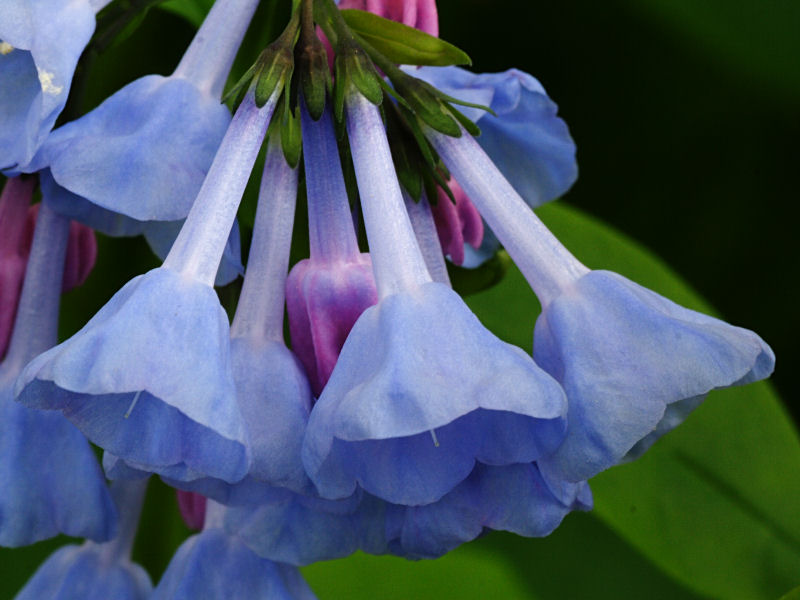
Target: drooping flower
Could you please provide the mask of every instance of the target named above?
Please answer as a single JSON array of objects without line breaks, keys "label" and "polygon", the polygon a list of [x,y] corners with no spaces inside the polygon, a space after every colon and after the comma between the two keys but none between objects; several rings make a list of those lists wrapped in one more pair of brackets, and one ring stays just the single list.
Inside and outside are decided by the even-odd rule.
[{"label": "drooping flower", "polygon": [[562,389],[519,349],[503,343],[486,330],[451,289],[430,280],[406,213],[378,110],[359,94],[351,91],[346,99],[348,129],[380,301],[361,315],[349,336],[330,379],[311,414],[303,450],[304,465],[322,496],[343,499],[359,487],[389,502],[411,505],[428,504],[441,498],[469,475],[477,461],[491,466],[530,462],[553,450],[562,440],[566,407]]},{"label": "drooping flower", "polygon": [[648,444],[675,424],[711,390],[766,378],[774,368],[774,353],[756,334],[682,307],[612,272],[588,270],[547,230],[471,136],[449,137],[430,130],[426,133],[447,166],[462,185],[539,297],[543,308],[535,327],[533,352],[536,362],[563,384],[569,403],[567,436],[554,454],[540,461],[552,474],[570,481],[581,481],[619,462],[638,443]]},{"label": "drooping flower", "polygon": [[60,212],[109,235],[133,235],[143,232],[148,221],[178,221],[185,218],[201,186],[230,120],[230,115],[220,98],[231,64],[257,4],[257,0],[221,0],[215,3],[173,74],[168,77],[149,75],[127,85],[86,115],[59,128],[52,133],[27,170],[47,170],[52,181],[43,190]]},{"label": "drooping flower", "polygon": [[70,224],[44,204],[39,211],[24,283],[8,352],[0,367],[0,482],[3,492],[0,496],[0,546],[23,546],[62,533],[105,541],[116,531],[117,516],[107,490],[104,478],[93,452],[84,436],[60,414],[41,412],[13,402],[14,380],[26,363],[39,353],[53,346],[57,340],[58,314]]},{"label": "drooping flower", "polygon": [[249,549],[235,536],[228,534],[222,527],[226,507],[209,501],[204,531],[187,539],[176,552],[161,580],[150,598],[154,600],[180,600],[240,598],[262,598],[272,600],[315,600],[315,596],[295,567],[276,563],[259,557]]},{"label": "drooping flower", "polygon": [[[422,67],[413,71],[413,75],[429,83],[444,93],[464,101],[486,106],[492,109],[494,115],[473,107],[458,107],[461,111],[482,129],[477,141],[497,167],[528,204],[534,208],[564,194],[576,180],[578,172],[575,158],[576,148],[566,124],[557,114],[558,107],[547,95],[540,82],[527,73],[514,69],[498,73],[473,73],[457,67]],[[471,245],[464,246],[464,266],[475,267],[490,257],[498,249],[498,241],[491,229],[486,227],[482,245],[476,249]],[[469,221],[461,219],[462,227],[469,228]]]},{"label": "drooping flower", "polygon": [[67,2],[60,0],[16,0],[0,2],[0,89],[6,90],[0,97],[0,170],[14,175],[27,165],[46,138],[66,104],[77,62],[95,30],[95,14],[110,0],[78,0]]},{"label": "drooping flower", "polygon": [[329,379],[342,347],[355,322],[365,309],[378,301],[369,254],[359,252],[340,162],[331,112],[329,107],[318,122],[314,122],[304,108],[302,112],[303,136],[309,223],[310,258],[300,261],[292,268],[286,283],[286,297],[292,345],[308,374],[314,394],[318,396]]},{"label": "drooping flower", "polygon": [[252,457],[251,469],[243,480],[231,485],[213,478],[187,478],[183,481],[166,480],[172,485],[197,492],[229,505],[254,504],[262,501],[274,485],[298,491],[309,491],[312,487],[303,469],[299,451],[312,400],[309,384],[301,364],[283,342],[284,292],[289,256],[297,190],[297,172],[286,163],[278,140],[271,140],[267,153],[246,274],[231,330],[231,357],[238,404],[246,424]]},{"label": "drooping flower", "polygon": [[147,481],[115,482],[112,486],[112,493],[121,518],[120,533],[111,541],[101,544],[88,541],[81,545],[67,545],[60,548],[48,558],[18,594],[16,600],[102,600],[149,600],[152,592],[152,584],[146,570],[131,561],[130,555],[137,527]]},{"label": "drooping flower", "polygon": [[30,362],[18,382],[19,400],[32,407],[61,410],[91,440],[135,468],[178,479],[203,475],[235,483],[248,472],[250,459],[247,436],[236,400],[231,364],[228,320],[212,285],[238,206],[276,102],[274,95],[262,109],[256,108],[251,90],[238,109],[191,212],[163,266],[131,280],[75,336]]}]

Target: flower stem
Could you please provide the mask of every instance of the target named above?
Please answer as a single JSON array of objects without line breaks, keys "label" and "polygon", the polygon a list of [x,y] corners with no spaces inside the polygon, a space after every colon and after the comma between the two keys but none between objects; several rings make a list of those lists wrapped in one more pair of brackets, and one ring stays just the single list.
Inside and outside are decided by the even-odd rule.
[{"label": "flower stem", "polygon": [[8,366],[15,365],[23,366],[37,355],[55,345],[57,340],[58,319],[66,250],[69,234],[69,220],[59,215],[43,202],[39,211],[18,308],[13,332],[4,363]]},{"label": "flower stem", "polygon": [[564,288],[590,271],[572,255],[545,226],[508,182],[470,134],[463,130],[460,138],[452,137],[426,127],[425,134],[445,164],[504,246],[535,292],[543,306],[559,295]]},{"label": "flower stem", "polygon": [[172,77],[180,77],[191,81],[214,97],[221,97],[227,77],[243,38],[258,4],[258,0],[216,0],[175,71]]},{"label": "flower stem", "polygon": [[298,180],[298,172],[287,164],[278,140],[271,140],[268,149],[261,184],[251,246],[243,285],[231,331],[231,337],[257,336],[283,342],[283,330],[285,291],[285,280],[287,274],[295,210]]},{"label": "flower stem", "polygon": [[380,298],[418,286],[431,280],[418,245],[404,204],[400,187],[395,172],[385,131],[378,108],[358,92],[351,90],[346,99],[347,126],[359,190],[378,292]]},{"label": "flower stem", "polygon": [[234,116],[184,225],[164,262],[164,267],[171,268],[208,285],[212,285],[231,229],[248,180],[260,148],[281,89],[279,88],[262,108],[256,107],[252,89],[246,95]]},{"label": "flower stem", "polygon": [[330,107],[325,110],[320,120],[316,122],[312,119],[303,105],[301,110],[302,118],[302,129],[308,208],[310,256],[313,261],[329,262],[359,255],[359,251],[342,170]]}]

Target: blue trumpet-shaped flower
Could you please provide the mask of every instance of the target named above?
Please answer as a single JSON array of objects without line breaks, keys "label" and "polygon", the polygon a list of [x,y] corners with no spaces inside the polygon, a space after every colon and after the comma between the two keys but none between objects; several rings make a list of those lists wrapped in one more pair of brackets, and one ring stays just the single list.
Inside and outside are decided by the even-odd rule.
[{"label": "blue trumpet-shaped flower", "polygon": [[316,598],[295,567],[276,563],[256,555],[236,537],[225,532],[222,528],[222,521],[225,508],[209,502],[204,530],[185,541],[177,551],[150,599],[155,600],[221,600],[227,598],[262,598],[272,600],[312,600]]},{"label": "blue trumpet-shaped flower", "polygon": [[333,498],[348,497],[359,486],[388,502],[411,505],[426,504],[438,500],[468,476],[477,462],[496,466],[533,461],[553,450],[563,438],[566,404],[561,387],[518,349],[499,340],[486,330],[451,289],[430,279],[407,216],[377,109],[356,92],[347,97],[348,127],[380,301],[361,316],[348,337],[332,375],[310,416],[302,460],[322,496]]},{"label": "blue trumpet-shaped flower", "polygon": [[[147,221],[177,221],[186,217],[201,186],[230,120],[229,111],[220,102],[220,95],[231,64],[257,4],[257,0],[226,0],[215,4],[174,73],[168,77],[152,75],[141,78],[124,87],[88,114],[59,128],[53,132],[27,170],[49,169],[50,175],[62,190],[53,189],[62,213],[110,235],[139,234]],[[108,211],[122,216],[110,217]]]},{"label": "blue trumpet-shaped flower", "polygon": [[56,342],[59,302],[70,223],[45,205],[40,208],[24,284],[8,354],[0,367],[0,485],[3,491],[0,495],[0,546],[25,545],[63,533],[103,541],[112,537],[117,527],[117,515],[106,487],[105,480],[93,452],[84,436],[60,414],[45,413],[17,404],[13,398],[14,380],[27,361]]},{"label": "blue trumpet-shaped flower", "polygon": [[252,92],[246,97],[233,120],[196,202],[163,267],[131,280],[78,334],[31,362],[19,380],[20,400],[33,407],[61,410],[88,438],[139,470],[152,471],[176,479],[205,475],[232,482],[242,479],[248,471],[250,459],[246,433],[236,399],[230,356],[228,320],[211,286],[239,203],[276,102],[273,97],[261,110],[255,106]]},{"label": "blue trumpet-shaped flower", "polygon": [[95,28],[95,4],[98,10],[106,2],[83,0],[64,2],[60,0],[6,0],[0,4],[0,87],[4,92],[0,97],[0,171],[16,172],[27,165],[50,132],[66,103],[76,65]]},{"label": "blue trumpet-shaped flower", "polygon": [[146,571],[129,559],[136,531],[143,498],[147,485],[146,481],[131,482],[115,482],[112,492],[122,520],[119,534],[112,540],[101,545],[88,541],[81,546],[71,545],[64,546],[51,555],[16,596],[16,600],[108,600],[149,600],[152,592],[152,584]]},{"label": "blue trumpet-shaped flower", "polygon": [[298,491],[309,491],[312,487],[304,471],[300,457],[300,450],[312,399],[308,380],[299,362],[283,341],[284,292],[297,190],[297,172],[285,162],[279,143],[270,143],[264,170],[247,270],[231,331],[231,354],[237,401],[247,426],[252,454],[252,464],[248,475],[233,486],[214,478],[186,477],[181,481],[167,480],[171,485],[203,494],[226,504],[252,504],[261,501],[274,485]]},{"label": "blue trumpet-shaped flower", "polygon": [[621,461],[632,449],[635,455],[676,424],[711,390],[766,378],[774,368],[774,353],[755,333],[684,308],[616,274],[603,271],[589,271],[546,229],[470,135],[454,138],[428,130],[428,136],[445,163],[481,212],[535,291],[543,306],[534,334],[534,359],[564,386],[569,403],[567,436],[555,453],[539,462],[556,476],[577,483]]}]

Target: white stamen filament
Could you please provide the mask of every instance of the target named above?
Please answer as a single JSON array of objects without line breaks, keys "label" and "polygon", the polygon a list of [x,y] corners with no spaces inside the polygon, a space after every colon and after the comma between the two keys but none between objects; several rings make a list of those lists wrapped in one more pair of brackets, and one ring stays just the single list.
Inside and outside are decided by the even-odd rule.
[{"label": "white stamen filament", "polygon": [[132,402],[124,416],[125,419],[129,418],[132,412],[135,407],[142,392],[141,390],[137,391],[132,401]]}]

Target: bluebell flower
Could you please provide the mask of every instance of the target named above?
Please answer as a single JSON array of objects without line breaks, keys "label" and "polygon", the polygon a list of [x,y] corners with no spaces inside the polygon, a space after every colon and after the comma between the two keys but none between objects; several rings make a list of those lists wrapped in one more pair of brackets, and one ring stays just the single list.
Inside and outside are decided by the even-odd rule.
[{"label": "bluebell flower", "polygon": [[387,510],[387,531],[390,552],[408,558],[436,558],[477,537],[487,530],[504,530],[528,537],[543,537],[549,535],[572,509],[589,510],[592,506],[591,492],[587,483],[550,482],[541,472],[536,462],[495,467],[478,464],[469,477],[438,501],[428,505],[418,506],[404,506],[392,505]]},{"label": "bluebell flower", "polygon": [[330,377],[344,343],[356,320],[366,308],[378,302],[370,257],[359,250],[340,161],[330,105],[317,123],[313,121],[303,105],[301,113],[308,208],[310,257],[300,261],[293,267],[286,282],[286,298],[292,346],[305,368],[315,395],[319,395]]},{"label": "bluebell flower", "polygon": [[187,539],[176,552],[161,580],[150,598],[154,600],[223,600],[229,598],[283,600],[315,600],[315,596],[295,567],[276,563],[256,555],[236,537],[225,532],[222,526],[225,508],[213,502],[209,502],[205,525],[202,532]]},{"label": "bluebell flower", "polygon": [[266,158],[246,275],[231,329],[231,354],[237,401],[247,427],[253,462],[246,477],[233,485],[211,478],[187,477],[182,481],[167,480],[171,485],[200,493],[226,504],[252,504],[260,501],[273,485],[301,492],[312,489],[300,459],[300,448],[312,400],[308,380],[299,362],[283,341],[284,289],[288,265],[297,190],[297,172],[288,165],[278,142],[270,142]]},{"label": "bluebell flower", "polygon": [[16,173],[30,161],[53,127],[67,100],[77,62],[95,29],[95,12],[107,4],[107,0],[78,0],[70,2],[59,0],[4,0],[0,5],[0,87],[4,92],[0,97],[0,170],[10,174]]},{"label": "bluebell flower", "polygon": [[[458,108],[482,129],[478,142],[501,172],[529,205],[534,208],[564,194],[575,182],[578,172],[575,156],[576,148],[566,124],[557,114],[558,107],[547,95],[541,83],[531,75],[516,69],[495,73],[472,73],[460,67],[416,67],[411,74],[429,83],[446,94],[465,101],[490,107],[496,115],[471,107]],[[496,237],[490,228],[486,228],[482,244],[477,248],[464,244],[464,267],[476,267],[495,253],[499,245]]]},{"label": "bluebell flower", "polygon": [[261,110],[255,106],[252,91],[239,107],[190,214],[163,266],[128,282],[76,335],[30,362],[18,381],[19,400],[32,407],[61,410],[89,439],[139,470],[155,472],[174,479],[193,477],[198,473],[231,482],[241,480],[249,470],[250,457],[246,431],[237,405],[230,356],[228,320],[212,285],[241,198],[277,99],[273,97]]},{"label": "bluebell flower", "polygon": [[547,230],[472,137],[465,133],[458,139],[428,130],[427,134],[443,161],[467,192],[539,297],[543,308],[535,327],[533,353],[536,362],[563,385],[569,402],[567,437],[555,453],[539,462],[556,476],[571,481],[582,481],[619,462],[640,443],[638,452],[672,427],[711,390],[742,384],[767,377],[774,369],[774,353],[756,334],[682,307],[612,272],[588,270]]},{"label": "bluebell flower", "polygon": [[363,313],[348,337],[332,375],[310,416],[302,455],[306,469],[323,497],[344,498],[359,487],[392,503],[414,505],[436,502],[471,473],[476,462],[493,465],[530,462],[552,451],[562,441],[566,403],[561,387],[533,363],[523,351],[499,340],[484,328],[453,290],[430,279],[406,213],[378,110],[356,92],[347,97],[347,123],[380,302]]},{"label": "bluebell flower", "polygon": [[25,545],[63,533],[103,541],[113,536],[117,526],[117,515],[106,487],[105,480],[93,452],[84,436],[61,415],[37,411],[13,402],[13,383],[26,362],[57,342],[58,310],[70,223],[45,205],[40,208],[29,261],[9,350],[0,367],[0,488],[0,546]]},{"label": "bluebell flower", "polygon": [[141,233],[144,223],[150,221],[176,221],[185,218],[201,186],[230,120],[230,113],[219,100],[231,65],[258,0],[222,0],[215,3],[172,76],[149,75],[128,84],[86,115],[54,130],[26,171],[46,169],[61,191],[51,185],[51,191],[62,213],[110,235],[129,235]]},{"label": "bluebell flower", "polygon": [[64,546],[51,555],[16,596],[16,600],[149,600],[152,592],[152,584],[146,570],[131,561],[130,554],[136,531],[143,498],[147,481],[135,482],[116,482],[111,490],[123,521],[119,533],[111,542],[99,544],[89,541],[80,546],[74,545]]}]

